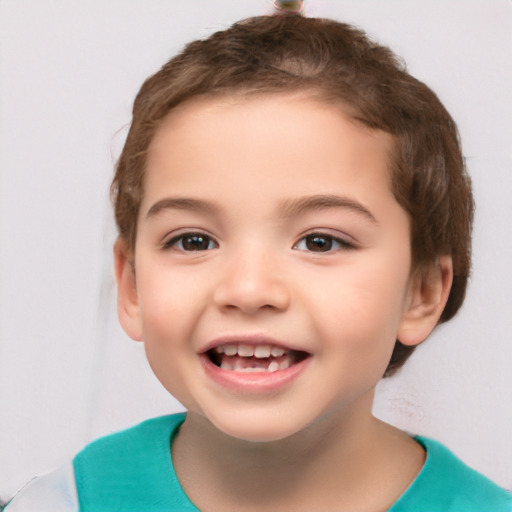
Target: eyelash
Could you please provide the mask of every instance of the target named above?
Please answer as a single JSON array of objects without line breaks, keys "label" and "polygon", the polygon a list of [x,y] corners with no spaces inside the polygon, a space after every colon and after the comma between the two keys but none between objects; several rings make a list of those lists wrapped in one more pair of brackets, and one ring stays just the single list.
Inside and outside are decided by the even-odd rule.
[{"label": "eyelash", "polygon": [[[294,244],[293,249],[303,251],[318,253],[336,252],[346,250],[352,250],[356,248],[355,244],[350,242],[345,239],[324,233],[318,232],[313,232],[302,237],[298,242]],[[199,252],[206,251],[218,248],[217,242],[210,236],[201,232],[186,232],[175,236],[162,244],[162,249],[174,249],[185,252]],[[185,244],[191,243],[197,246],[187,248]],[[318,244],[313,247],[307,244]]]}]

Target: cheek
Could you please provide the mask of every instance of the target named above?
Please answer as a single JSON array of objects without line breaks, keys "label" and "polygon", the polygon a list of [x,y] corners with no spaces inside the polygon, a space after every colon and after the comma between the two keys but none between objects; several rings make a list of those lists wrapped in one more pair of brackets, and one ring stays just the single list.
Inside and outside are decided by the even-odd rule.
[{"label": "cheek", "polygon": [[144,347],[147,360],[154,374],[166,390],[186,406],[188,402],[187,379],[186,371],[191,365],[195,356],[193,349],[189,341],[193,327],[193,315],[189,307],[179,294],[166,287],[156,285],[151,287],[151,293],[144,295],[145,301],[141,306]]},{"label": "cheek", "polygon": [[190,273],[184,273],[166,265],[151,264],[144,267],[151,269],[137,276],[137,285],[139,292],[141,313],[144,332],[167,330],[174,332],[178,331],[199,314],[199,309],[201,302],[201,293],[204,288],[201,284],[200,276]]},{"label": "cheek", "polygon": [[187,375],[183,373],[198,362],[191,341],[194,337],[196,328],[204,303],[200,296],[202,291],[198,278],[157,263],[153,262],[140,267],[145,270],[137,275],[144,344],[147,359],[155,375],[166,389],[185,405],[187,404]]},{"label": "cheek", "polygon": [[323,281],[323,286],[318,283],[311,295],[311,306],[315,309],[312,317],[320,320],[316,326],[318,330],[323,331],[329,338],[342,340],[348,346],[360,351],[366,346],[373,350],[376,344],[385,344],[384,351],[394,345],[399,324],[403,311],[408,279],[408,258],[404,258],[401,264],[395,262],[391,265],[374,261],[356,268],[349,268]]},{"label": "cheek", "polygon": [[376,385],[383,375],[389,363],[395,344],[401,314],[400,301],[394,301],[389,293],[377,294],[373,283],[363,286],[360,282],[358,288],[348,288],[336,304],[326,302],[317,316],[323,315],[323,322],[317,322],[315,327],[319,339],[326,341],[319,349],[319,354],[325,364],[326,374],[335,375],[337,385],[341,388],[347,387],[357,391]]}]

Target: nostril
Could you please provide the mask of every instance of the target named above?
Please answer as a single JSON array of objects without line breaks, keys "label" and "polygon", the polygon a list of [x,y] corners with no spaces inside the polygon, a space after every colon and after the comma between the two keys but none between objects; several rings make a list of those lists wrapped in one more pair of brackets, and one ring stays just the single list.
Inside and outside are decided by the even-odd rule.
[{"label": "nostril", "polygon": [[262,311],[272,312],[283,311],[288,308],[290,301],[290,294],[288,289],[285,284],[277,281],[277,279],[273,282],[267,277],[252,277],[248,275],[237,281],[233,279],[218,286],[215,292],[214,300],[217,305],[226,311],[234,311],[238,310],[247,314],[255,314]]}]

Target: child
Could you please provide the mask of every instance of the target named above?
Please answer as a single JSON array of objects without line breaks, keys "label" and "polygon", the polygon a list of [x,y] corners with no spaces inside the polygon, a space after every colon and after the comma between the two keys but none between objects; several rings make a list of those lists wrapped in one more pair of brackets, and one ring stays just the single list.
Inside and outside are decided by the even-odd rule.
[{"label": "child", "polygon": [[499,512],[512,510],[512,496],[469,468],[436,441],[407,435],[371,416],[374,391],[380,378],[394,374],[439,322],[449,320],[462,305],[469,271],[473,201],[454,122],[431,90],[409,75],[389,49],[369,41],[361,31],[336,22],[289,15],[248,19],[188,47],[143,84],[134,104],[133,120],[112,187],[119,237],[114,248],[120,322],[130,337],[144,342],[148,360],[159,381],[187,408],[187,414],[160,417],[92,443],[76,456],[71,465],[30,484],[6,510],[146,511],[404,511]]}]

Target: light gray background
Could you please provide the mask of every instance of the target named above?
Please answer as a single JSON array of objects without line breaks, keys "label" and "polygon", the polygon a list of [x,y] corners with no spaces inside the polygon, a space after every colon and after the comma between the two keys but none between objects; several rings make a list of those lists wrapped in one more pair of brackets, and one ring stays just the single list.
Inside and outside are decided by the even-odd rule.
[{"label": "light gray background", "polygon": [[[0,0],[0,423],[0,497],[9,495],[26,479],[62,463],[91,439],[151,416],[180,410],[180,406],[164,391],[148,369],[141,345],[128,340],[117,325],[111,264],[111,247],[115,237],[108,196],[108,185],[130,118],[131,103],[142,81],[188,41],[224,27],[242,17],[267,13],[272,9],[268,0],[107,0]],[[308,0],[306,9],[309,16],[328,16],[358,24],[405,58],[412,73],[434,88],[458,122],[478,204],[474,241],[474,273],[466,304],[456,319],[436,332],[398,376],[382,384],[374,411],[381,417],[411,432],[432,436],[444,442],[464,460],[504,486],[512,487],[512,269],[512,217],[509,199],[512,193],[512,2],[508,0],[425,0]]]}]

